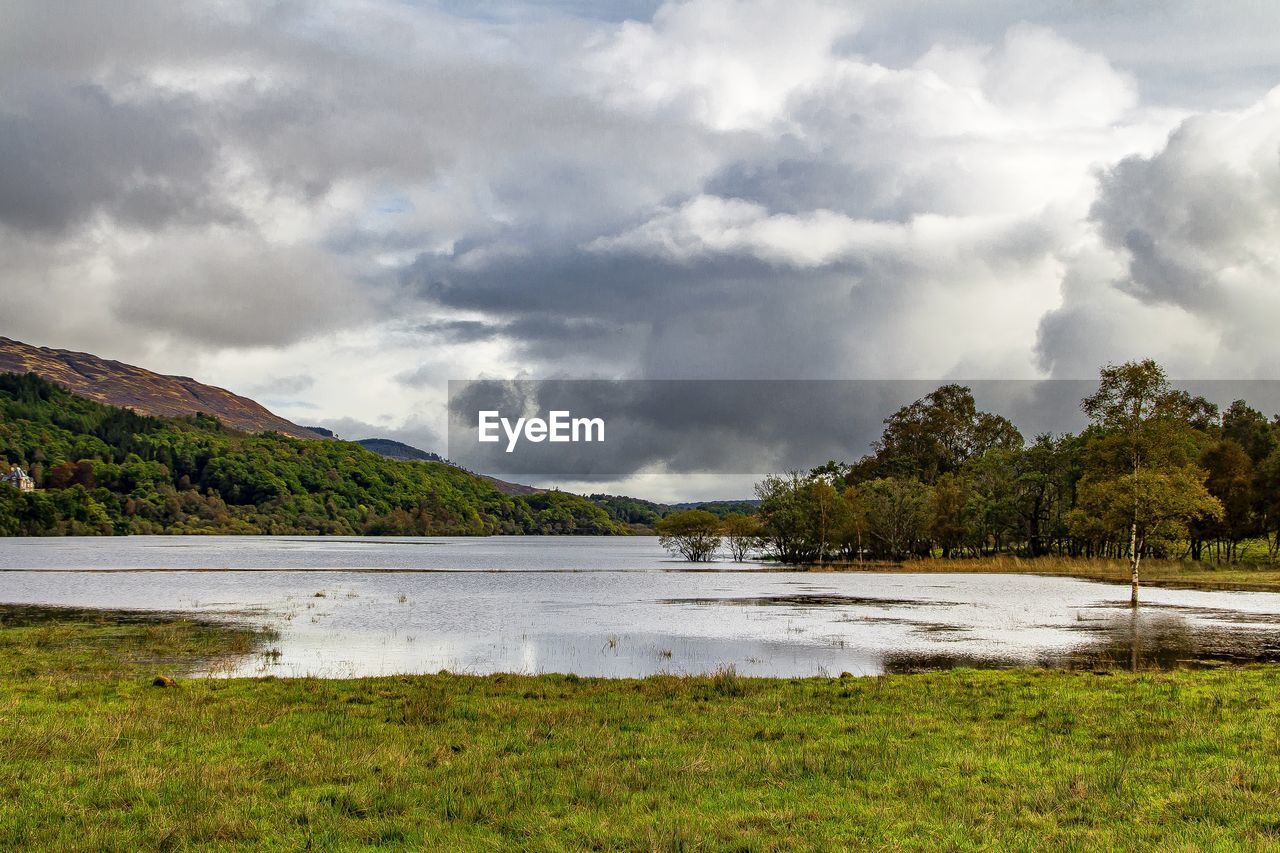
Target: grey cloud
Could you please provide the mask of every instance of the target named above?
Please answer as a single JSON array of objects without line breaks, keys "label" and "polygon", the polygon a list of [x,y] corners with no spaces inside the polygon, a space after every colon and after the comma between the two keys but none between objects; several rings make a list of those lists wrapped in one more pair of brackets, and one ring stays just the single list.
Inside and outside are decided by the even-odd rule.
[{"label": "grey cloud", "polygon": [[223,346],[279,345],[368,320],[373,309],[368,294],[357,287],[321,253],[306,247],[279,247],[263,244],[251,234],[231,233],[180,237],[175,235],[128,259],[111,308],[120,322],[161,335],[178,335],[187,340]]},{"label": "grey cloud", "polygon": [[[457,463],[502,477],[546,481],[609,481],[649,473],[692,475],[762,474],[769,471],[805,470],[830,460],[851,462],[872,451],[874,442],[881,436],[884,419],[949,380],[822,380],[524,381],[450,382],[449,456]],[[1078,432],[1088,424],[1079,402],[1097,388],[1096,380],[971,380],[960,383],[971,388],[979,408],[1008,417],[1029,441],[1037,435]],[[605,439],[571,444],[521,441],[509,453],[505,437],[496,442],[478,442],[478,412],[495,411],[512,422],[519,417],[548,417],[551,411],[569,412],[568,417],[602,419]],[[1174,384],[1225,408],[1232,400],[1245,399],[1265,412],[1280,411],[1280,380],[1178,381]]]},{"label": "grey cloud", "polygon": [[615,330],[608,325],[588,320],[580,320],[557,315],[534,315],[507,322],[471,320],[438,320],[417,324],[415,331],[450,342],[474,342],[503,337],[511,337],[519,340],[546,338],[562,339],[575,336],[590,337],[606,336]]},{"label": "grey cloud", "polygon": [[275,395],[279,397],[285,397],[300,394],[314,387],[316,378],[307,374],[295,374],[284,376],[273,376],[267,377],[249,388],[247,392],[253,395]]},{"label": "grey cloud", "polygon": [[142,105],[121,103],[97,86],[81,85],[67,92],[43,91],[27,93],[20,104],[0,104],[0,221],[21,229],[59,231],[81,222],[98,209],[136,227],[154,228],[173,221],[230,221],[236,214],[213,194],[208,178],[215,161],[214,141],[190,129],[192,104],[166,99]]}]

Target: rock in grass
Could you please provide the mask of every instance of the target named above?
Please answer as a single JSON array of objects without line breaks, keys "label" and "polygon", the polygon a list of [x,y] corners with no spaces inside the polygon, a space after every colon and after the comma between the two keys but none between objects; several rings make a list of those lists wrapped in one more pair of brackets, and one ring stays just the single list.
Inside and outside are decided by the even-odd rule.
[{"label": "rock in grass", "polygon": [[166,688],[175,687],[177,683],[172,677],[161,675],[155,678],[152,683],[152,686],[162,688]]}]

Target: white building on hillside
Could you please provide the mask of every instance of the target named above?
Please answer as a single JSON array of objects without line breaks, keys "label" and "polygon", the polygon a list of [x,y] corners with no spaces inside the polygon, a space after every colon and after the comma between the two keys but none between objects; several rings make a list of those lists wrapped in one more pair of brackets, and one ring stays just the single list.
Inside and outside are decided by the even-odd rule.
[{"label": "white building on hillside", "polygon": [[23,492],[32,492],[35,488],[34,480],[22,469],[16,465],[12,465],[8,472],[0,477],[3,482]]}]

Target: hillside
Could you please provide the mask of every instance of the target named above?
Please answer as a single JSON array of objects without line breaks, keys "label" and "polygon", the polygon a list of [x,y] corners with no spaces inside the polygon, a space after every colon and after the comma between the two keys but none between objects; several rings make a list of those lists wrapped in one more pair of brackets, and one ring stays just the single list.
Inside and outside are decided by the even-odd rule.
[{"label": "hillside", "polygon": [[258,403],[221,388],[204,384],[187,377],[163,375],[134,366],[85,353],[34,346],[0,336],[0,372],[34,373],[81,396],[102,404],[132,409],[140,414],[164,417],[186,417],[201,413],[214,416],[224,424],[239,431],[257,433],[272,431],[297,438],[318,439],[318,434],[274,414]]},{"label": "hillside", "polygon": [[36,376],[0,373],[0,455],[30,470],[39,490],[28,494],[0,485],[0,535],[67,535],[151,533],[451,535],[522,534],[606,534],[626,532],[601,509],[580,496],[556,492],[508,496],[481,477],[440,462],[390,460],[347,441],[302,440],[275,433],[253,435],[231,430],[206,414],[182,418],[152,417],[85,399]]}]

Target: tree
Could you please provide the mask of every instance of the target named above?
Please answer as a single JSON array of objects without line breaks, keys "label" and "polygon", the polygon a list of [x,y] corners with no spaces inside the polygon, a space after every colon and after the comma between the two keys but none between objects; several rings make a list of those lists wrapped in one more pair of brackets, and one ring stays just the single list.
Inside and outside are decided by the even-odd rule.
[{"label": "tree", "polygon": [[901,408],[885,421],[885,430],[874,446],[875,454],[869,466],[874,477],[903,476],[916,477],[931,485],[944,474],[957,472],[968,460],[995,448],[1020,449],[1024,440],[1014,425],[1002,416],[978,411],[971,388],[951,383],[939,388],[922,399]]},{"label": "tree", "polygon": [[962,550],[969,541],[968,509],[971,493],[969,482],[952,472],[942,476],[934,486],[932,497],[932,515],[930,531],[933,540],[941,550],[943,558],[949,558]]},{"label": "tree", "polygon": [[721,543],[720,520],[714,514],[698,509],[691,509],[672,514],[658,521],[655,527],[660,537],[660,545],[673,554],[677,554],[691,562],[710,562]]},{"label": "tree", "polygon": [[848,507],[835,487],[825,479],[811,478],[801,485],[800,494],[801,505],[807,509],[811,528],[806,532],[816,560],[820,562],[828,558],[835,544],[835,533],[844,526]]},{"label": "tree", "polygon": [[861,563],[865,551],[864,542],[866,537],[868,520],[866,503],[861,489],[856,486],[847,486],[841,495],[844,510],[840,521],[833,530],[834,543],[842,556],[847,559],[855,558]]},{"label": "tree", "polygon": [[932,488],[916,480],[905,478],[882,478],[863,485],[861,490],[868,520],[868,536],[878,553],[890,559],[901,560],[920,552],[928,542],[928,531],[931,518]]},{"label": "tree", "polygon": [[1144,550],[1159,537],[1170,538],[1185,535],[1188,524],[1197,517],[1221,517],[1222,506],[1204,487],[1205,475],[1195,461],[1206,438],[1192,423],[1203,413],[1201,402],[1170,388],[1164,370],[1152,360],[1108,366],[1101,371],[1099,389],[1081,402],[1082,409],[1098,429],[1087,449],[1086,471],[1079,488],[1076,521],[1078,528],[1092,524],[1111,531],[1127,531],[1131,584],[1131,606],[1137,607],[1139,594],[1139,565]]},{"label": "tree", "polygon": [[1276,436],[1272,425],[1262,413],[1251,407],[1244,400],[1236,400],[1222,413],[1221,438],[1235,441],[1243,448],[1255,466],[1259,465],[1276,448]]},{"label": "tree", "polygon": [[969,461],[963,470],[970,488],[966,514],[969,522],[970,540],[979,555],[988,549],[997,553],[1017,532],[1019,517],[1017,502],[1018,495],[1016,462],[1023,451],[1001,448],[993,448]]},{"label": "tree", "polygon": [[729,513],[722,521],[722,532],[728,546],[731,557],[736,562],[744,562],[749,552],[758,546],[761,529],[759,517],[746,515],[741,513]]},{"label": "tree", "polygon": [[785,476],[769,475],[754,488],[760,502],[759,515],[761,526],[760,541],[781,562],[794,564],[808,562],[814,558],[814,548],[810,536],[812,522],[804,491],[805,478],[793,470]]},{"label": "tree", "polygon": [[1256,533],[1254,521],[1254,466],[1245,449],[1236,441],[1228,438],[1213,444],[1202,456],[1201,463],[1207,474],[1206,487],[1222,506],[1223,511],[1220,518],[1208,517],[1195,526],[1196,531],[1217,539],[1216,558],[1219,562],[1235,562],[1240,542]]},{"label": "tree", "polygon": [[1032,557],[1048,554],[1055,545],[1061,554],[1068,532],[1066,520],[1074,502],[1076,484],[1081,474],[1083,441],[1076,435],[1064,435],[1056,438],[1042,433],[1016,460],[1017,509],[1027,550]]},{"label": "tree", "polygon": [[1256,494],[1255,503],[1259,513],[1259,523],[1267,542],[1269,560],[1274,562],[1280,554],[1280,446],[1271,452],[1259,465],[1255,481]]}]

